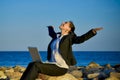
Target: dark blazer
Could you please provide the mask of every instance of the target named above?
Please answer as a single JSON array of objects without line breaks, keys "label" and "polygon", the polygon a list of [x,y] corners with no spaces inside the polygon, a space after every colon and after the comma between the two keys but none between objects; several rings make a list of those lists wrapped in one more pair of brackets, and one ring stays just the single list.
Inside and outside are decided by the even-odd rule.
[{"label": "dark blazer", "polygon": [[[92,32],[94,31],[92,30],[89,31],[85,34],[81,36],[77,36],[75,33],[71,33],[67,35],[63,36],[63,37],[60,42],[59,47],[60,53],[63,58],[69,66],[75,65],[76,64],[76,60],[73,54],[72,49],[72,45],[74,44],[78,44],[82,43],[87,40],[94,36],[95,35],[97,34]],[[57,34],[51,26],[48,27],[49,34],[52,38],[52,39],[48,46],[47,56],[48,62],[51,58],[51,54],[52,52],[50,46],[53,41],[57,38],[57,36],[58,32]]]}]

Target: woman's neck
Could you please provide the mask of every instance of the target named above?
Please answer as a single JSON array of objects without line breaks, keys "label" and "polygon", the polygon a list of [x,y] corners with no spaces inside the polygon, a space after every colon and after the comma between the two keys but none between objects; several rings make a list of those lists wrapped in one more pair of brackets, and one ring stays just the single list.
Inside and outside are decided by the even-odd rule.
[{"label": "woman's neck", "polygon": [[65,31],[61,31],[61,35],[68,35],[69,33]]}]

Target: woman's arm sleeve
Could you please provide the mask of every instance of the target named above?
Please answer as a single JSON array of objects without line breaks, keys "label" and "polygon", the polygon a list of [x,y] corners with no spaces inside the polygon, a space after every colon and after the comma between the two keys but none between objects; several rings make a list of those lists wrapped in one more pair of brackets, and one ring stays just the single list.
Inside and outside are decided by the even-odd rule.
[{"label": "woman's arm sleeve", "polygon": [[58,36],[56,34],[53,27],[52,26],[48,26],[48,32],[50,37],[55,38]]},{"label": "woman's arm sleeve", "polygon": [[93,29],[91,29],[91,30],[84,34],[80,36],[76,36],[76,35],[73,37],[72,42],[76,44],[82,43],[87,40],[96,35],[98,33],[93,31],[95,30]]}]

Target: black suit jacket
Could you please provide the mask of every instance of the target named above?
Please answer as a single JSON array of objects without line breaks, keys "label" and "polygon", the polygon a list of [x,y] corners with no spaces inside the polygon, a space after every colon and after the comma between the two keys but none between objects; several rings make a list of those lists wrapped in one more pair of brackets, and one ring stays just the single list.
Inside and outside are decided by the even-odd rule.
[{"label": "black suit jacket", "polygon": [[[63,36],[63,37],[60,42],[59,47],[60,53],[63,58],[69,66],[74,65],[76,64],[76,60],[73,54],[72,49],[72,45],[74,44],[78,44],[82,43],[87,40],[94,36],[95,35],[97,34],[92,32],[94,31],[92,30],[89,31],[85,34],[81,35],[83,36],[78,36],[74,33],[71,33],[67,35]],[[56,34],[54,30],[50,25],[48,28],[49,34],[52,38],[52,39],[48,46],[47,56],[48,62],[51,58],[51,56],[52,52],[50,46],[53,41],[57,38],[57,32]]]}]

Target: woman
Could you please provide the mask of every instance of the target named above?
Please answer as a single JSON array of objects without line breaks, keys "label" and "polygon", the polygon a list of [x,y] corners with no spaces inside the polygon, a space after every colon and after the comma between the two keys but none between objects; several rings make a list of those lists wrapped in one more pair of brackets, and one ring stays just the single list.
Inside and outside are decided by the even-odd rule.
[{"label": "woman", "polygon": [[82,43],[87,40],[94,36],[95,35],[97,34],[95,33],[103,28],[98,28],[92,29],[85,34],[81,36],[76,36],[75,32],[74,34],[75,27],[72,21],[67,21],[69,22],[65,22],[61,24],[59,28],[60,28],[61,32],[57,33],[54,30],[52,26],[48,26],[49,35],[53,38],[52,39],[49,45],[48,46],[48,53],[47,58],[49,63],[35,62],[33,62],[29,63],[29,64],[26,70],[23,74],[20,80],[35,80],[35,79],[38,75],[38,73],[46,74],[52,76],[57,76],[64,75],[67,71],[70,68],[68,67],[76,64],[76,61],[73,55],[72,50],[72,45],[74,44],[78,44]]}]

